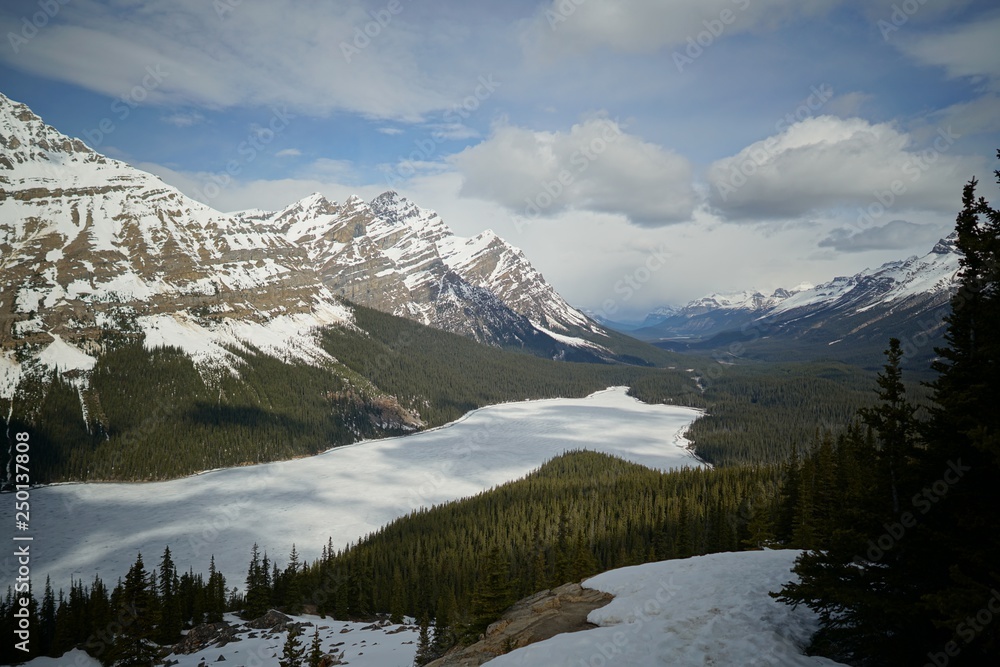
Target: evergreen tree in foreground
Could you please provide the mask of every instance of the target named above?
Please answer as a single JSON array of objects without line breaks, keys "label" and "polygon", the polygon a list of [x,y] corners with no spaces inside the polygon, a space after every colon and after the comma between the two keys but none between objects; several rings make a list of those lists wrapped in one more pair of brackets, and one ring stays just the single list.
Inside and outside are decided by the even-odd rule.
[{"label": "evergreen tree in foreground", "polygon": [[144,565],[141,553],[127,574],[117,602],[122,622],[122,630],[112,648],[112,667],[148,667],[154,664],[158,655],[158,647],[153,641],[157,621],[155,611],[156,596],[151,584],[151,578]]},{"label": "evergreen tree in foreground", "polygon": [[951,300],[951,313],[946,319],[946,348],[939,349],[930,419],[915,425],[898,376],[899,341],[891,343],[885,372],[879,377],[879,405],[860,414],[878,438],[874,451],[856,436],[846,439],[838,454],[842,469],[853,471],[841,494],[842,515],[820,536],[821,548],[804,554],[794,568],[801,581],[784,586],[779,599],[795,604],[804,603],[819,613],[821,624],[812,649],[855,665],[983,665],[1000,663],[1000,469],[1000,278],[1000,212],[975,195],[975,178],[964,189],[962,210],[957,217],[957,246],[962,254],[958,290]]},{"label": "evergreen tree in foreground", "polygon": [[279,662],[280,667],[302,667],[302,662],[304,657],[305,651],[299,639],[301,635],[301,629],[297,626],[293,626],[288,628],[285,644],[284,644],[282,656]]},{"label": "evergreen tree in foreground", "polygon": [[[932,385],[935,405],[923,434],[928,446],[918,471],[923,484],[914,497],[914,504],[928,509],[926,526],[916,534],[916,552],[911,574],[927,579],[921,608],[942,634],[921,659],[944,656],[951,658],[949,664],[997,664],[1000,651],[1000,595],[1000,409],[1000,269],[1000,212],[975,194],[975,179],[964,188],[963,209],[957,220],[957,246],[962,254],[959,291],[952,299],[952,311],[947,319],[946,348],[936,350],[940,357],[933,367],[940,374]],[[1000,184],[1000,170],[994,172]]]},{"label": "evergreen tree in foreground", "polygon": [[318,626],[315,626],[307,663],[308,667],[320,667],[323,657],[323,653],[318,632]]}]

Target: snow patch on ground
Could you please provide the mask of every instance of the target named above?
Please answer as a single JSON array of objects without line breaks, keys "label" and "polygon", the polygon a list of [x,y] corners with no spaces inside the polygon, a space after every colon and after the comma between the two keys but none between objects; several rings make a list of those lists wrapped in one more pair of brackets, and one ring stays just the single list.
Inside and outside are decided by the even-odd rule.
[{"label": "snow patch on ground", "polygon": [[[780,665],[784,667],[835,667],[840,664],[824,658],[803,655],[803,649],[818,626],[815,614],[805,607],[792,608],[768,596],[796,576],[790,571],[800,551],[782,550],[727,553],[651,563],[609,571],[585,581],[583,586],[613,594],[611,603],[590,613],[588,620],[600,627],[580,632],[560,635],[498,657],[488,664],[498,667],[659,667],[666,664],[678,667],[745,667],[749,665]],[[300,639],[307,648],[317,626],[323,650],[356,667],[410,667],[416,652],[418,633],[414,625],[363,624],[305,615],[291,617],[295,621],[309,624]],[[277,666],[286,640],[286,632],[240,632],[240,641],[183,655],[171,654],[168,659],[181,667],[197,667],[202,661],[206,664]],[[95,667],[99,664],[81,651],[73,651],[56,660],[44,658],[27,663],[29,667]],[[226,620],[236,625],[240,620],[229,614]]]},{"label": "snow patch on ground", "polygon": [[605,352],[610,352],[607,348],[581,338],[568,336],[554,332],[532,321],[532,325],[541,332],[558,341],[571,346],[589,348]]},{"label": "snow patch on ground", "polygon": [[64,341],[56,334],[51,334],[55,340],[37,355],[38,360],[43,364],[60,372],[75,370],[88,371],[92,369],[96,363],[96,359],[86,354],[76,347]]},{"label": "snow patch on ground", "polygon": [[767,595],[795,577],[791,570],[799,551],[783,550],[716,554],[686,559],[663,561],[609,571],[585,581],[582,585],[615,595],[611,603],[590,613],[587,619],[601,627],[577,633],[562,635],[525,647],[490,661],[497,667],[574,667],[596,665],[701,667],[705,665],[741,667],[757,664],[791,667],[831,667],[839,664],[824,658],[805,656],[802,651],[817,628],[816,615],[804,606],[794,609]]}]

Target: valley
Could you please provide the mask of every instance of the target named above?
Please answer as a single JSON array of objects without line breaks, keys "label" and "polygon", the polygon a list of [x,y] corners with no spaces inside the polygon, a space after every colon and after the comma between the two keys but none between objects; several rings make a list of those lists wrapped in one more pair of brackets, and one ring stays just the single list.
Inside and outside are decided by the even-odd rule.
[{"label": "valley", "polygon": [[[660,471],[701,466],[683,435],[701,412],[687,408],[642,404],[617,387],[584,398],[508,403],[477,410],[448,425],[411,436],[363,442],[290,461],[212,471],[167,482],[139,484],[58,484],[37,489],[32,493],[36,531],[34,567],[38,577],[52,576],[53,587],[68,589],[71,579],[90,581],[97,575],[110,583],[123,576],[139,551],[151,557],[169,546],[180,569],[204,571],[213,555],[218,569],[232,581],[239,581],[255,541],[277,560],[284,560],[294,543],[303,559],[314,561],[329,539],[339,549],[416,510],[464,498],[519,478],[556,456],[574,450],[604,452]],[[13,522],[12,504],[0,505],[0,521]],[[0,571],[9,572],[17,565],[13,558],[0,559]]]},{"label": "valley", "polygon": [[[878,664],[887,655],[915,655],[952,636],[947,620],[974,607],[992,567],[996,538],[981,534],[997,491],[995,455],[997,214],[968,181],[954,231],[921,254],[811,286],[711,295],[653,311],[640,325],[598,320],[568,302],[515,246],[489,229],[459,236],[438,214],[394,190],[335,201],[317,192],[279,208],[223,212],[48,125],[26,105],[0,94],[0,423],[5,435],[0,523],[28,532],[23,498],[31,497],[30,544],[31,585],[0,600],[0,624],[7,635],[32,634],[32,647],[2,646],[0,661],[83,666],[199,665],[206,660],[301,667],[293,624],[321,627],[309,665],[462,665],[461,653],[494,636],[487,656],[498,665],[601,664],[745,664],[756,659],[793,665]],[[497,639],[510,605],[576,582],[615,598],[587,616],[594,629],[533,642],[520,635]],[[929,488],[945,503],[908,519],[905,500]],[[4,581],[25,580],[23,551],[0,558]],[[975,656],[990,655],[995,646],[983,640]],[[273,624],[272,608],[293,617]],[[962,474],[935,483],[942,469]],[[668,601],[649,595],[659,584]]]}]

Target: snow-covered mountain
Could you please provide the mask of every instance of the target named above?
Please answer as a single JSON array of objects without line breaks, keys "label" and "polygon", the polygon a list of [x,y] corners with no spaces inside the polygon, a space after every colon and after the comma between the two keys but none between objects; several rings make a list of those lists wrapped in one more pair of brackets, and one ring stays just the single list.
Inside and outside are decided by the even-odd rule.
[{"label": "snow-covered mountain", "polygon": [[569,306],[516,249],[489,231],[470,239],[457,238],[438,216],[389,191],[367,204],[355,196],[338,205],[316,194],[277,212],[222,213],[191,199],[152,175],[102,155],[44,123],[31,109],[0,94],[0,349],[0,398],[10,398],[23,377],[53,367],[83,388],[98,356],[107,349],[109,338],[143,340],[147,348],[170,345],[182,348],[204,373],[233,372],[241,362],[233,351],[258,351],[282,359],[318,364],[334,361],[315,341],[315,331],[333,325],[354,327],[352,311],[342,303],[341,297],[493,344],[526,347],[549,357],[591,359],[612,356],[605,348],[577,336],[603,335],[601,328]]},{"label": "snow-covered mountain", "polygon": [[203,206],[151,175],[101,155],[47,125],[26,106],[0,95],[0,328],[0,397],[9,396],[23,373],[40,364],[85,374],[105,347],[107,333],[138,337],[144,334],[147,347],[176,344],[188,351],[202,367],[229,366],[236,362],[226,346],[245,349],[248,345],[282,358],[296,358],[313,363],[329,358],[313,341],[311,331],[322,326],[349,324],[352,316],[318,277],[305,250],[277,234]]},{"label": "snow-covered mountain", "polygon": [[632,335],[644,340],[659,340],[665,338],[681,338],[704,337],[739,326],[744,322],[776,307],[792,295],[811,286],[804,285],[792,290],[778,289],[769,296],[759,291],[751,289],[737,292],[715,293],[696,299],[681,307],[665,306],[653,311],[647,315],[643,326],[633,331]]},{"label": "snow-covered mountain", "polygon": [[[738,343],[761,347],[764,340],[773,352],[785,345],[811,345],[816,354],[842,357],[856,350],[875,350],[876,357],[892,335],[909,343],[908,353],[923,362],[939,339],[950,296],[956,290],[960,256],[953,235],[941,240],[925,255],[887,263],[851,276],[838,277],[817,286],[801,285],[790,290],[777,290],[770,297],[754,291],[725,295],[712,295],[693,301],[657,323],[630,333],[644,340],[661,341],[661,345],[676,350],[706,350]],[[844,354],[833,347],[838,345],[845,350]]]},{"label": "snow-covered mountain", "polygon": [[832,308],[859,313],[869,311],[879,306],[891,307],[904,304],[913,299],[921,300],[947,298],[956,286],[960,255],[955,245],[957,237],[955,233],[942,239],[925,255],[887,263],[875,269],[867,269],[853,276],[837,278],[808,290],[804,290],[788,297],[774,307],[771,314],[790,313],[804,309]]},{"label": "snow-covered mountain", "polygon": [[389,190],[368,203],[355,196],[342,203],[331,202],[317,193],[276,212],[242,212],[235,216],[281,234],[289,241],[305,248],[330,290],[352,301],[492,344],[532,346],[551,331],[558,334],[601,333],[600,328],[571,306],[549,285],[519,250],[489,230],[469,239],[457,237],[438,215]]}]

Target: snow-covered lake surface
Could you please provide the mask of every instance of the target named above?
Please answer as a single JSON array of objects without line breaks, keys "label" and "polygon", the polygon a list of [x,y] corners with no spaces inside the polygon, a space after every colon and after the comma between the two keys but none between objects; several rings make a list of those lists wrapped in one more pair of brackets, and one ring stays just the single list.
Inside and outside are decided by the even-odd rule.
[{"label": "snow-covered lake surface", "polygon": [[[337,448],[313,457],[263,465],[214,471],[167,482],[132,484],[64,484],[35,489],[31,494],[32,576],[40,590],[48,573],[55,589],[67,588],[72,577],[89,584],[97,573],[111,587],[141,552],[148,568],[155,566],[168,544],[178,569],[207,573],[211,555],[231,586],[242,586],[254,541],[283,567],[293,542],[301,558],[315,560],[330,537],[339,549],[413,509],[469,496],[522,476],[566,450],[588,449],[610,453],[659,470],[702,465],[687,449],[683,434],[701,412],[688,408],[644,404],[626,395],[625,388],[613,388],[582,399],[556,399],[504,404],[480,409],[445,427],[407,437],[373,441]],[[5,494],[0,501],[0,520],[9,533],[14,529],[13,496]],[[0,558],[0,576],[10,582],[17,566],[12,555]],[[178,447],[184,447],[183,432],[177,434]]]}]

